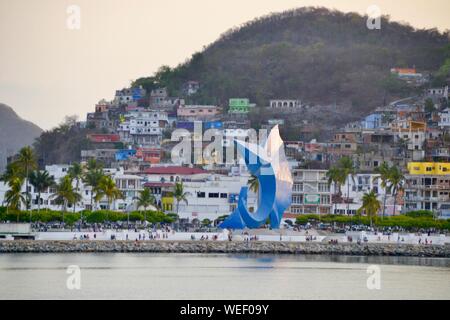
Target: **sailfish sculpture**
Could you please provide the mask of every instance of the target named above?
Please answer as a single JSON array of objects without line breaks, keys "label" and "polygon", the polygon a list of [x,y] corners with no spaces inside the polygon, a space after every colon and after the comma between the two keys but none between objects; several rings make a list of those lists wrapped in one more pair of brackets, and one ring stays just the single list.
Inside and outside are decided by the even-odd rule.
[{"label": "sailfish sculpture", "polygon": [[278,229],[284,212],[291,204],[292,189],[293,181],[287,160],[284,151],[284,144],[279,134],[279,129],[276,125],[271,131],[265,143],[258,145],[235,140],[235,144],[239,152],[244,159],[249,172],[257,178],[259,183],[259,201],[257,211],[253,213],[249,212],[247,208],[247,204],[248,186],[241,187],[237,209],[218,227],[232,229],[257,228],[266,223],[267,219],[270,219],[270,224],[273,229]]}]

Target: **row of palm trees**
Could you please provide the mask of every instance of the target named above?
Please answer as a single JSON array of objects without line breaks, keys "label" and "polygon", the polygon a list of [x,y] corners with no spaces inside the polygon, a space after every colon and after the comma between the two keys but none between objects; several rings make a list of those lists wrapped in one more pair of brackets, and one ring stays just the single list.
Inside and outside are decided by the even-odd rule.
[{"label": "row of palm trees", "polygon": [[[108,209],[113,209],[114,201],[123,198],[123,194],[117,187],[115,181],[111,177],[104,174],[102,165],[98,163],[93,159],[89,160],[87,164],[73,163],[69,168],[66,176],[62,177],[57,183],[47,170],[37,170],[37,164],[36,157],[31,147],[24,147],[19,152],[16,160],[8,164],[6,172],[0,178],[0,180],[5,182],[9,188],[5,195],[5,201],[9,209],[20,211],[23,204],[28,211],[30,208],[31,200],[29,190],[29,183],[33,186],[38,195],[38,211],[40,211],[41,201],[41,194],[49,188],[53,187],[55,190],[51,197],[59,204],[60,204],[64,213],[71,204],[75,213],[77,204],[82,198],[80,191],[81,185],[91,187],[90,200],[90,207],[93,208],[101,199],[106,198],[108,203]],[[151,206],[156,206],[156,200],[154,196],[148,188],[144,188],[135,199],[138,208],[143,207],[145,211]],[[182,183],[176,183],[174,189],[173,195],[176,201],[176,209],[178,215],[180,202],[188,203],[187,199],[188,193],[184,191],[184,187]],[[25,182],[26,186],[26,191],[22,193],[22,187]]]},{"label": "row of palm trees", "polygon": [[347,205],[347,212],[349,212],[350,200],[349,202],[350,184],[350,177],[354,182],[354,177],[356,174],[356,168],[353,161],[350,157],[342,157],[337,164],[338,165],[333,166],[328,170],[327,175],[329,185],[334,184],[336,190],[338,190],[338,194],[342,194],[341,190],[341,186],[347,182],[347,197],[346,201]]},{"label": "row of palm trees", "polygon": [[[29,147],[24,147],[19,152],[16,160],[8,165],[5,173],[0,178],[3,181],[7,184],[9,188],[5,194],[5,201],[8,205],[9,208],[20,209],[21,205],[25,204],[27,210],[29,209],[30,203],[29,185],[31,172],[37,168],[37,164],[35,156],[32,149]],[[25,194],[22,193],[22,187],[25,182],[26,190]]]},{"label": "row of palm trees", "polygon": [[[81,200],[80,188],[81,184],[91,187],[91,208],[93,208],[94,200],[97,204],[102,198],[107,198],[109,210],[114,200],[123,198],[123,194],[117,187],[113,178],[104,174],[102,166],[94,160],[90,160],[85,167],[77,162],[71,165],[66,176],[62,177],[57,183],[47,170],[38,170],[36,158],[33,150],[29,147],[24,147],[19,152],[16,160],[8,164],[6,171],[0,178],[3,181],[7,184],[9,188],[5,195],[5,201],[9,209],[20,210],[23,204],[28,211],[31,203],[29,185],[31,184],[35,189],[38,194],[38,211],[40,210],[41,200],[41,193],[53,186],[55,190],[52,196],[56,203],[60,204],[63,211],[67,211],[68,205],[73,205],[73,211],[75,212],[77,203]],[[25,182],[26,192],[22,193],[22,187]],[[75,187],[72,185],[75,180]]]},{"label": "row of palm trees", "polygon": [[[399,167],[394,165],[390,166],[385,161],[374,171],[380,175],[376,178],[381,181],[380,186],[385,189],[383,205],[377,200],[378,194],[373,191],[365,194],[362,199],[362,205],[358,212],[364,212],[371,218],[371,222],[381,209],[383,217],[385,214],[387,193],[392,194],[394,198],[394,212],[395,214],[398,193],[402,190],[405,177]],[[347,197],[346,201],[347,205],[347,212],[349,212],[350,201],[349,197],[350,189],[350,179],[354,180],[356,173],[356,167],[354,164],[352,159],[348,157],[342,157],[337,164],[329,169],[327,173],[328,182],[331,186],[333,183],[338,193],[342,195],[341,188],[347,181]]]},{"label": "row of palm trees", "polygon": [[387,193],[393,194],[394,200],[394,213],[395,213],[397,201],[397,197],[398,193],[402,191],[405,178],[401,170],[396,166],[390,166],[384,161],[379,167],[377,167],[375,171],[380,175],[377,179],[381,180],[381,185],[386,191],[384,195],[383,204],[383,209],[382,216],[386,215],[385,214],[386,202]]}]

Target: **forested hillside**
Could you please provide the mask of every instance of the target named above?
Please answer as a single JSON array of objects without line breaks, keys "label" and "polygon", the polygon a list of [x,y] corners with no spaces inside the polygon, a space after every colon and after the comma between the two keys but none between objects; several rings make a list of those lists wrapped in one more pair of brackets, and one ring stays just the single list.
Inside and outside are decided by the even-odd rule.
[{"label": "forested hillside", "polygon": [[199,103],[214,103],[225,105],[230,97],[247,97],[261,106],[265,106],[270,98],[299,98],[308,103],[323,105],[336,103],[349,106],[358,116],[391,99],[415,92],[392,77],[389,70],[393,67],[416,67],[419,72],[433,72],[439,69],[450,56],[448,35],[440,33],[436,30],[417,30],[410,26],[389,21],[388,17],[383,17],[381,30],[369,30],[366,26],[367,17],[352,13],[347,14],[320,8],[303,8],[282,13],[269,15],[249,22],[222,35],[220,39],[206,47],[204,51],[194,54],[191,59],[175,68],[163,67],[153,76],[140,78],[134,84],[142,84],[148,89],[160,86],[167,86],[173,95],[182,95],[180,89],[186,80],[198,80],[201,84],[201,91],[189,100]]}]

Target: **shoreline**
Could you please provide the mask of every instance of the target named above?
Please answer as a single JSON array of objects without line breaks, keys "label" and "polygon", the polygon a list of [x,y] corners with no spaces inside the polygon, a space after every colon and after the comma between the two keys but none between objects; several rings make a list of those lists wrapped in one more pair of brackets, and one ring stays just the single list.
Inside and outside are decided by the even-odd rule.
[{"label": "shoreline", "polygon": [[76,240],[66,241],[44,240],[20,240],[16,241],[0,241],[0,254],[29,253],[214,253],[243,254],[288,254],[297,255],[306,254],[329,255],[370,256],[393,256],[416,257],[431,257],[450,258],[450,245],[422,245],[402,244],[368,243],[359,244],[355,243],[342,243],[334,244],[315,242],[281,242],[255,241],[251,242],[223,241],[189,241],[153,240],[137,242],[133,241],[107,240]]}]

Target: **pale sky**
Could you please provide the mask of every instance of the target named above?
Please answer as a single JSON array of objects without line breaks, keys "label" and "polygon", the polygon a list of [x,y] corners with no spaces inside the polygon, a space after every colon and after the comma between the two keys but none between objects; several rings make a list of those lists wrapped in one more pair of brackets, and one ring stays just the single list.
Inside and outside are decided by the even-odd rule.
[{"label": "pale sky", "polygon": [[[139,77],[151,75],[162,65],[176,66],[213,41],[228,29],[265,14],[306,6],[322,6],[347,12],[352,11],[364,14],[370,5],[380,6],[382,14],[389,14],[394,21],[405,21],[418,28],[437,28],[443,31],[450,28],[450,0],[444,0],[333,0],[161,0],[0,0],[0,101],[13,107],[20,116],[35,123],[45,129],[49,129],[61,122],[66,115],[77,114],[83,121],[87,112],[91,112],[96,102],[103,98],[112,99],[115,90],[129,85],[130,81]],[[81,10],[81,28],[76,30],[67,29],[67,7],[71,5],[77,5]]]}]

